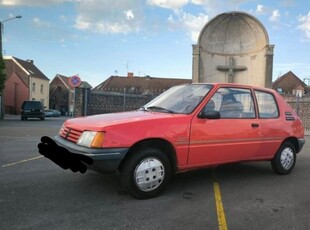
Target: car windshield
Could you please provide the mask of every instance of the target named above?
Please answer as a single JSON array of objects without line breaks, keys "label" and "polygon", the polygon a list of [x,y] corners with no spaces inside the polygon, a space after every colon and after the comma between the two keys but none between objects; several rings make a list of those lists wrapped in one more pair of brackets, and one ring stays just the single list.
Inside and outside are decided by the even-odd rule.
[{"label": "car windshield", "polygon": [[188,84],[184,85],[174,86],[165,92],[154,99],[143,107],[142,109],[149,111],[153,111],[171,113],[190,114],[197,106],[207,94],[213,86],[210,84]]},{"label": "car windshield", "polygon": [[31,101],[33,102],[25,102],[23,107],[25,108],[23,109],[38,109],[42,108],[42,104],[39,102]]}]

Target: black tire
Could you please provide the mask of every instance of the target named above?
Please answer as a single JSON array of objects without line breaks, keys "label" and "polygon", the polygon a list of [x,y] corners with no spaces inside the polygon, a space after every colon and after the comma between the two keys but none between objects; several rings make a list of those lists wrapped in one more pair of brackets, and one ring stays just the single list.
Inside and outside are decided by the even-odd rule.
[{"label": "black tire", "polygon": [[[140,199],[146,199],[155,197],[159,195],[164,189],[169,181],[171,177],[171,165],[167,156],[159,150],[154,148],[149,148],[136,151],[124,162],[121,173],[121,181],[123,186],[126,191],[134,197]],[[141,182],[138,185],[138,180]],[[140,170],[139,176],[137,175]]]},{"label": "black tire", "polygon": [[297,158],[296,157],[296,150],[293,144],[289,142],[284,142],[281,146],[280,148],[275,155],[271,162],[272,167],[274,171],[275,172],[279,174],[284,175],[291,173],[292,169],[293,170],[296,163]]}]

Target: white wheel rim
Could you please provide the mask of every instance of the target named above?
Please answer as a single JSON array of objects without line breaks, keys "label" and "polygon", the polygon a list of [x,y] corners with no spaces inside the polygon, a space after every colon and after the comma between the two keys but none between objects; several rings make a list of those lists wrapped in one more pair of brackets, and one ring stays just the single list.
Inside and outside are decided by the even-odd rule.
[{"label": "white wheel rim", "polygon": [[156,189],[160,186],[164,179],[165,175],[164,166],[161,161],[156,158],[146,158],[141,161],[137,166],[134,172],[134,179],[137,186],[141,191],[148,192],[152,191]]},{"label": "white wheel rim", "polygon": [[280,159],[282,167],[287,170],[289,170],[292,166],[294,162],[294,153],[292,149],[287,147],[288,148],[286,148],[282,151]]}]

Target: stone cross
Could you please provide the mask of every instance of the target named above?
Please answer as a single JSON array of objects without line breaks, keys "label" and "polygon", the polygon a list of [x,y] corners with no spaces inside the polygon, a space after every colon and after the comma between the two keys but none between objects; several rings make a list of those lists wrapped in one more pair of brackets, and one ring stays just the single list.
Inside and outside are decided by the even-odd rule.
[{"label": "stone cross", "polygon": [[229,59],[229,65],[227,66],[217,66],[217,70],[225,72],[229,73],[228,74],[228,81],[229,83],[233,83],[233,75],[238,71],[242,71],[247,70],[247,67],[245,66],[239,66],[235,65],[234,58],[230,56]]}]

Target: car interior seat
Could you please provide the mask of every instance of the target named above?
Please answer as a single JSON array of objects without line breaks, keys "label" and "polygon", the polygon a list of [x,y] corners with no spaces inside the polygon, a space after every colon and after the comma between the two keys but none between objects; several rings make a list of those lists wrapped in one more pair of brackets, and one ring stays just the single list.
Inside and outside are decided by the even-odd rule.
[{"label": "car interior seat", "polygon": [[221,118],[240,118],[242,114],[243,110],[243,106],[242,102],[238,101],[227,101],[222,104],[220,112],[221,116]]}]

